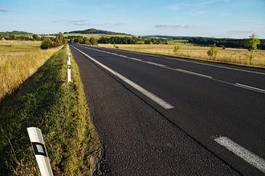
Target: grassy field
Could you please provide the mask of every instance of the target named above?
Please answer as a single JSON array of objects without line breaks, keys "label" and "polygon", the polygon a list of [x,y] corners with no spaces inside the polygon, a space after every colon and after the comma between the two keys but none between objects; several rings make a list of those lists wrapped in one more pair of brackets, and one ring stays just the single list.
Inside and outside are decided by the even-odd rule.
[{"label": "grassy field", "polygon": [[42,66],[14,92],[6,97],[0,105],[0,175],[39,175],[34,156],[26,129],[28,127],[33,126],[41,128],[42,130],[53,170],[55,175],[79,176],[80,175],[91,175],[100,156],[100,143],[94,127],[91,122],[81,81],[77,65],[72,58],[72,74],[73,82],[69,84],[66,81],[66,50],[64,47],[54,55]]},{"label": "grassy field", "polygon": [[39,68],[54,52],[58,51],[59,48],[55,48],[47,50],[40,50],[40,42],[32,41],[0,41],[0,83],[1,81],[0,88],[0,101],[6,94],[10,93],[14,90],[21,84]]},{"label": "grassy field", "polygon": [[[147,53],[167,55],[171,56],[175,56],[186,57],[194,59],[210,61],[225,63],[241,65],[248,66],[261,67],[265,68],[265,51],[263,50],[258,50],[255,55],[250,64],[249,61],[248,57],[249,53],[247,49],[239,49],[225,48],[227,49],[218,48],[218,50],[217,57],[214,59],[210,59],[208,55],[207,54],[208,49],[209,51],[209,47],[205,47],[195,46],[190,44],[186,44],[181,43],[174,45],[147,45],[143,44],[137,45],[120,45],[116,44],[114,47],[114,45],[110,44],[101,44],[98,46],[103,47],[114,48],[115,46],[119,48],[120,49],[142,52]],[[175,52],[174,51],[174,47],[179,45],[179,49]]]}]

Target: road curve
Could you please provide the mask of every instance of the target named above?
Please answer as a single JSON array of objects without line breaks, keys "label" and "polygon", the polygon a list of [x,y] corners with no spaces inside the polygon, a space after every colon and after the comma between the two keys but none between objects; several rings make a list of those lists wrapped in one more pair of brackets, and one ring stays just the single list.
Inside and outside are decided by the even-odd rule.
[{"label": "road curve", "polygon": [[252,69],[243,67],[209,63],[161,56],[157,56],[111,49],[106,49],[76,45],[72,45],[71,48],[79,66],[87,97],[92,110],[94,121],[105,147],[105,157],[112,175],[264,175],[265,171],[265,87],[265,71],[261,69]]}]

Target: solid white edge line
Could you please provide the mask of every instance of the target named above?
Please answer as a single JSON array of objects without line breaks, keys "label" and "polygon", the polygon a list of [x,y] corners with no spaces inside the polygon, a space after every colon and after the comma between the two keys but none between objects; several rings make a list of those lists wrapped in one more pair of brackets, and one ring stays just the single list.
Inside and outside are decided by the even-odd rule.
[{"label": "solid white edge line", "polygon": [[248,150],[236,143],[230,139],[226,137],[221,136],[213,140],[216,142],[227,149],[247,162],[258,169],[262,172],[265,173],[265,160]]},{"label": "solid white edge line", "polygon": [[263,89],[258,88],[243,84],[237,83],[233,84],[238,87],[250,90],[255,91],[261,93],[265,93],[265,90]]},{"label": "solid white edge line", "polygon": [[172,109],[175,107],[160,98],[142,87],[139,85],[128,79],[122,75],[108,67],[98,61],[80,50],[77,48],[73,46],[74,50],[75,49],[97,64],[105,69],[117,77],[131,86],[155,102],[161,106],[165,109]]}]

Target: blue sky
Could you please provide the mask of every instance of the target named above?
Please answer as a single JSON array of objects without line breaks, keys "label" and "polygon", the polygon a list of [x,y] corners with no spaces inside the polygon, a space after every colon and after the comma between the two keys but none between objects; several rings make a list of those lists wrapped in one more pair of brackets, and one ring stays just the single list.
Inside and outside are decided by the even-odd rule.
[{"label": "blue sky", "polygon": [[0,31],[7,31],[20,30],[39,33],[52,33],[62,31],[67,31],[91,28],[95,28],[120,32],[124,32],[139,35],[157,34],[164,35],[191,36],[226,37],[243,38],[247,37],[253,33],[257,34],[260,38],[265,38],[265,0],[0,0]]}]

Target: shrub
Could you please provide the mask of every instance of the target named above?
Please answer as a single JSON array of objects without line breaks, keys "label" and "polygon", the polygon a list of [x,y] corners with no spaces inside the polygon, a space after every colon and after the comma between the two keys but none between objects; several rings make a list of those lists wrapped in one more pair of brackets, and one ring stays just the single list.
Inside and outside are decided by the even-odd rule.
[{"label": "shrub", "polygon": [[177,45],[176,46],[175,45],[173,50],[174,54],[175,54],[179,51],[180,47],[181,46]]},{"label": "shrub", "polygon": [[89,40],[89,41],[91,44],[92,45],[97,45],[97,40],[93,37],[92,36]]},{"label": "shrub", "polygon": [[56,35],[53,46],[55,47],[58,46],[62,45],[66,43],[66,41],[62,33],[60,31],[60,33]]},{"label": "shrub", "polygon": [[260,45],[261,42],[260,41],[256,36],[255,34],[252,34],[247,41],[246,45],[249,51],[256,50],[257,50],[257,45]]},{"label": "shrub", "polygon": [[215,44],[207,51],[207,55],[211,58],[209,59],[215,59],[217,55],[218,51],[218,50]]},{"label": "shrub", "polygon": [[35,34],[32,35],[33,40],[39,41],[40,39],[41,41],[41,37],[39,35]]},{"label": "shrub", "polygon": [[45,38],[42,42],[40,47],[42,48],[40,49],[47,49],[52,47],[53,45],[53,43],[51,39],[49,38]]},{"label": "shrub", "polygon": [[252,34],[247,41],[247,43],[246,44],[249,51],[249,53],[247,57],[248,57],[249,63],[251,66],[252,62],[252,61],[255,56],[255,51],[257,50],[257,46],[260,45],[261,42],[260,41],[255,35],[256,34]]}]

